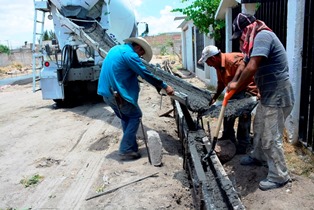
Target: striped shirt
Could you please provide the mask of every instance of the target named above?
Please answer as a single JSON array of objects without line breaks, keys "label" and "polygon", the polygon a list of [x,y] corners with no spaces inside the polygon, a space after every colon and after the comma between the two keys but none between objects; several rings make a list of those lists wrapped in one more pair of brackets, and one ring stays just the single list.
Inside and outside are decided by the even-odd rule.
[{"label": "striped shirt", "polygon": [[292,106],[294,102],[294,97],[291,82],[290,84],[287,57],[285,50],[282,44],[274,32],[263,30],[258,32],[255,38],[252,52],[250,57],[260,56],[265,57],[262,61],[254,77],[259,90],[261,95],[261,103],[266,106],[275,107],[283,107]]}]

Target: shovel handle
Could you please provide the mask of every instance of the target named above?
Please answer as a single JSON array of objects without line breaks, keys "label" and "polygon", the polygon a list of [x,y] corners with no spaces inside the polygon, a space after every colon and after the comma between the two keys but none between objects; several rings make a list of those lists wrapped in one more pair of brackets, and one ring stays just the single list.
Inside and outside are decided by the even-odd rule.
[{"label": "shovel handle", "polygon": [[219,132],[224,116],[225,109],[229,99],[233,96],[236,91],[237,90],[233,89],[230,91],[225,93],[224,98],[222,105],[222,107],[219,115],[218,122],[216,129],[216,133],[215,131],[214,136],[211,148],[209,152],[207,153],[203,159],[203,161],[206,161],[208,157],[212,154],[215,148],[218,138]]},{"label": "shovel handle", "polygon": [[230,90],[230,91],[225,93],[224,98],[222,104],[224,106],[226,106],[228,102],[229,99],[235,94],[236,90],[234,89]]}]

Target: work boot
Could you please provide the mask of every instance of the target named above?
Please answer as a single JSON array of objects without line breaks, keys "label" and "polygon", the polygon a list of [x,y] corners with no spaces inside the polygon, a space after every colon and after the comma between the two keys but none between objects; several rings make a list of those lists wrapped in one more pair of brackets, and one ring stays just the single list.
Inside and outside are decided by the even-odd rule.
[{"label": "work boot", "polygon": [[284,186],[289,182],[291,182],[291,180],[289,179],[286,181],[282,183],[273,182],[268,180],[269,179],[266,179],[262,180],[259,184],[259,188],[264,191],[273,189],[280,188]]},{"label": "work boot", "polygon": [[136,160],[140,158],[141,158],[141,157],[140,153],[136,152],[130,152],[126,153],[119,153],[120,159],[124,161]]}]

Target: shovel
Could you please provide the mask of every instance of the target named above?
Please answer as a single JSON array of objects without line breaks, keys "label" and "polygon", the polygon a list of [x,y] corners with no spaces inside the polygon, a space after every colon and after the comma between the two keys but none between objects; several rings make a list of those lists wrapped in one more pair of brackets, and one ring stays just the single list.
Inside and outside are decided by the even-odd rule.
[{"label": "shovel", "polygon": [[213,152],[215,148],[218,138],[219,132],[224,116],[225,109],[227,105],[229,99],[233,96],[236,91],[235,89],[234,89],[230,91],[225,93],[224,98],[222,104],[221,110],[219,115],[217,128],[216,129],[216,133],[215,131],[214,136],[211,149],[210,150],[203,159],[203,161],[207,161],[206,160]]}]

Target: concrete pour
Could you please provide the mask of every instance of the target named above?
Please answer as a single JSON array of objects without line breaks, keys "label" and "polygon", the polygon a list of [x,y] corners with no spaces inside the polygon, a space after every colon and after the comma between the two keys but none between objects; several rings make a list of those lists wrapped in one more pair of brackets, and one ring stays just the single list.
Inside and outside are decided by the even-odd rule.
[{"label": "concrete pour", "polygon": [[[248,114],[252,112],[252,111],[258,103],[256,97],[249,97],[251,98],[237,99],[233,100],[229,100],[224,113],[224,117],[238,117],[243,114]],[[212,118],[218,118],[219,116],[222,105],[222,103],[221,102],[217,102],[209,108],[206,112],[202,113],[202,116],[209,116]]]},{"label": "concrete pour", "polygon": [[[191,111],[196,112],[204,112],[210,108],[209,103],[210,102],[212,98],[211,96],[211,92],[205,89],[201,89],[196,87],[182,79],[167,72],[153,65],[146,62],[144,62],[144,63],[149,71],[150,70],[152,73],[160,78],[168,84],[173,87],[177,94],[178,92],[177,97],[173,98],[181,102],[182,103]],[[183,96],[188,96],[186,97]]]},{"label": "concrete pour", "polygon": [[[185,105],[189,110],[195,112],[200,114],[198,115],[206,115],[203,113],[208,113],[212,117],[218,117],[221,107],[217,106],[209,106],[209,103],[212,99],[210,90],[202,89],[198,88],[176,76],[172,75],[171,74],[152,64],[147,63],[145,60],[142,60],[147,69],[167,83],[173,87],[177,93],[174,99]],[[84,42],[92,46],[96,50],[97,50],[102,57],[105,57],[110,48],[119,43],[114,40],[110,37],[107,34],[99,25],[94,23],[90,27],[83,30],[79,30],[75,31],[80,38],[84,40]],[[226,107],[225,116],[238,116],[243,113],[248,111],[251,112],[258,102],[255,101],[243,99],[242,100],[238,100],[234,103],[230,102],[228,106]]]}]

